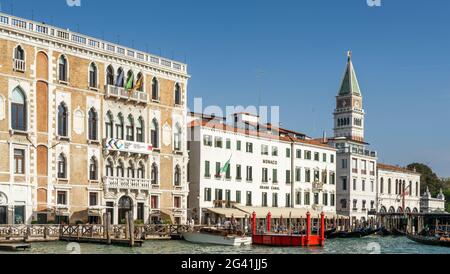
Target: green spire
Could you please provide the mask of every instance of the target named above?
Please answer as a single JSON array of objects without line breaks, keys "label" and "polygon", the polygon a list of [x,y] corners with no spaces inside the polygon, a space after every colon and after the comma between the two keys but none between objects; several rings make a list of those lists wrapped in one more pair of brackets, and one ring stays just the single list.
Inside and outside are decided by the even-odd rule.
[{"label": "green spire", "polygon": [[349,51],[348,54],[348,61],[344,78],[343,79],[339,93],[339,96],[352,95],[362,96],[361,95],[361,93],[356,75],[351,59],[352,55],[351,51]]}]

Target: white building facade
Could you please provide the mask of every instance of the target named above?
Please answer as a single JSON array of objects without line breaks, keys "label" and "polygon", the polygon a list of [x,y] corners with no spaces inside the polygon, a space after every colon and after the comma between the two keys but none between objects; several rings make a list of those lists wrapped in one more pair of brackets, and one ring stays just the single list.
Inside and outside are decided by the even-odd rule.
[{"label": "white building facade", "polygon": [[421,204],[420,209],[422,213],[441,213],[446,211],[445,207],[446,203],[445,196],[442,191],[442,189],[435,199],[433,198],[431,193],[427,187],[426,191],[421,198]]},{"label": "white building facade", "polygon": [[337,149],[337,165],[336,169],[337,181],[337,200],[336,207],[337,213],[350,217],[353,221],[357,220],[364,221],[375,218],[377,213],[388,212],[418,211],[420,207],[420,174],[406,169],[386,165],[378,164],[378,152],[369,150],[369,144],[365,142],[365,112],[363,108],[363,98],[352,61],[349,51],[347,65],[336,102],[336,108],[334,114],[334,137],[327,141]]},{"label": "white building facade", "polygon": [[[198,117],[193,117],[189,127],[190,135],[189,147],[190,153],[190,181],[189,207],[192,211],[192,217],[201,223],[205,223],[205,218],[208,214],[208,210],[224,203],[228,206],[234,205],[248,207],[279,208],[302,208],[331,213],[335,213],[336,198],[335,175],[336,150],[318,141],[312,140],[304,135],[281,129],[274,130],[262,125],[254,126],[259,118],[248,114],[235,114],[235,122],[232,126],[225,123],[223,119]],[[226,171],[222,170],[224,166],[229,160],[230,166]],[[289,210],[286,210],[285,218],[289,216]]]},{"label": "white building facade", "polygon": [[420,210],[420,174],[403,168],[382,164],[378,164],[378,176],[379,190],[378,194],[379,208],[379,213],[418,213]]}]

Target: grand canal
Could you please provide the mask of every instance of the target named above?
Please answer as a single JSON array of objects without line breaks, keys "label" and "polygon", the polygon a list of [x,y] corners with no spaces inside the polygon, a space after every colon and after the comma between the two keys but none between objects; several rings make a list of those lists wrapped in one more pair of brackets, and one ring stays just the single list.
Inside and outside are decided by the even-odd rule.
[{"label": "grand canal", "polygon": [[133,249],[124,247],[108,246],[88,244],[79,244],[59,242],[47,243],[32,243],[32,249],[15,253],[34,254],[196,254],[200,253],[215,254],[450,254],[450,249],[443,247],[437,247],[421,245],[411,241],[404,237],[368,237],[361,239],[335,239],[327,241],[325,248],[280,248],[251,246],[247,247],[233,247],[215,246],[191,244],[183,241],[148,241],[144,243],[143,247]]}]

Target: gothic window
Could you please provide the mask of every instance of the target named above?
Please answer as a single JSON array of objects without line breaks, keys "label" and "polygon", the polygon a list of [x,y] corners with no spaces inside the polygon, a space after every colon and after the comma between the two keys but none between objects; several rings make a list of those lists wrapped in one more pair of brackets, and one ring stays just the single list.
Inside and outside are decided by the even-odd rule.
[{"label": "gothic window", "polygon": [[95,181],[98,180],[98,166],[97,159],[94,157],[93,156],[90,160],[89,169],[89,178],[91,181]]},{"label": "gothic window", "polygon": [[139,165],[138,172],[137,176],[138,174],[138,178],[143,179],[145,179],[145,166],[143,162],[140,162]]},{"label": "gothic window", "polygon": [[144,119],[141,117],[139,117],[138,122],[136,129],[136,141],[139,142],[143,143],[145,138],[145,133],[144,135],[145,130],[145,126]]},{"label": "gothic window", "polygon": [[174,136],[174,149],[177,151],[181,151],[182,137],[182,131],[181,127],[177,124],[176,124]]},{"label": "gothic window", "polygon": [[59,179],[66,179],[67,177],[67,161],[65,155],[61,153],[58,158],[58,174],[57,174]]},{"label": "gothic window", "polygon": [[157,120],[155,119],[153,119],[151,125],[151,143],[154,149],[155,148],[159,148],[159,124]]},{"label": "gothic window", "polygon": [[20,87],[16,87],[13,91],[12,93],[11,114],[11,127],[13,130],[26,131],[27,127],[27,113],[26,98],[24,93]]},{"label": "gothic window", "polygon": [[181,105],[181,87],[179,83],[178,82],[175,86],[175,96],[174,94],[175,100],[175,105]]},{"label": "gothic window", "polygon": [[95,63],[91,63],[89,67],[89,87],[93,88],[97,88],[98,84],[97,73],[97,67]]},{"label": "gothic window", "polygon": [[113,161],[109,158],[108,157],[106,164],[105,171],[106,169],[106,176],[108,177],[112,177],[114,176],[114,172]]},{"label": "gothic window", "polygon": [[67,82],[68,78],[68,63],[67,58],[63,55],[61,56],[60,56],[58,64],[59,64],[59,80],[65,82]]},{"label": "gothic window", "polygon": [[121,68],[119,68],[117,72],[117,76],[116,85],[118,87],[124,87],[124,70]]},{"label": "gothic window", "polygon": [[152,80],[152,100],[158,101],[159,99],[159,83],[156,77],[155,76]]},{"label": "gothic window", "polygon": [[179,165],[178,164],[175,168],[174,175],[174,185],[177,186],[181,186],[181,170]]},{"label": "gothic window", "polygon": [[58,108],[58,136],[65,137],[69,136],[68,135],[68,112],[67,107],[65,103],[61,103]]},{"label": "gothic window", "polygon": [[105,118],[105,125],[106,137],[109,138],[113,138],[113,123],[114,119],[112,113],[109,111],[108,111]]},{"label": "gothic window", "polygon": [[15,49],[14,53],[14,57],[17,61],[18,60],[24,61],[25,59],[25,53],[23,49],[19,44]]},{"label": "gothic window", "polygon": [[158,167],[156,163],[154,163],[152,164],[151,173],[151,181],[152,185],[158,185]]},{"label": "gothic window", "polygon": [[110,64],[107,69],[107,75],[106,79],[107,81],[107,85],[112,85],[110,86],[114,85],[114,70],[112,66]]},{"label": "gothic window", "polygon": [[124,139],[124,119],[122,113],[119,113],[117,118],[116,127],[116,138],[122,140]]},{"label": "gothic window", "polygon": [[128,167],[127,170],[127,177],[130,178],[135,178],[135,170],[134,165],[132,161],[129,161]]},{"label": "gothic window", "polygon": [[94,141],[98,140],[97,132],[98,124],[98,116],[96,110],[93,108],[91,108],[88,115],[88,134],[89,140],[93,140]]},{"label": "gothic window", "polygon": [[128,117],[128,121],[126,129],[126,135],[127,141],[134,141],[134,119],[132,115],[129,115]]},{"label": "gothic window", "polygon": [[123,160],[119,160],[118,164],[116,168],[116,176],[122,178],[124,177],[124,165],[122,161]]}]

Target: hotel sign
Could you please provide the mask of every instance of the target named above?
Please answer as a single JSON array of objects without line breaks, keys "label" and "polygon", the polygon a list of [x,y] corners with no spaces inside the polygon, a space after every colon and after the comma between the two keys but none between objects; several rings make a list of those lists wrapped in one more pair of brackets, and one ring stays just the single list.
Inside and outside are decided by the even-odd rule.
[{"label": "hotel sign", "polygon": [[150,145],[145,143],[141,143],[128,141],[117,139],[110,138],[105,140],[105,143],[104,148],[111,151],[115,151],[132,153],[145,154],[151,154],[154,148]]},{"label": "hotel sign", "polygon": [[276,165],[278,164],[277,161],[273,160],[263,160],[263,164],[267,164]]}]

